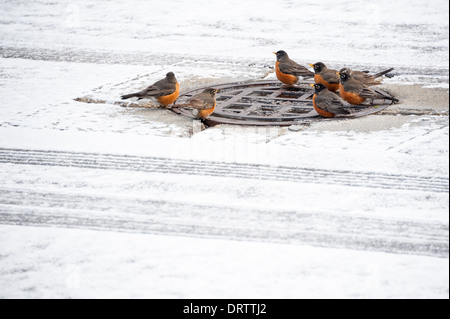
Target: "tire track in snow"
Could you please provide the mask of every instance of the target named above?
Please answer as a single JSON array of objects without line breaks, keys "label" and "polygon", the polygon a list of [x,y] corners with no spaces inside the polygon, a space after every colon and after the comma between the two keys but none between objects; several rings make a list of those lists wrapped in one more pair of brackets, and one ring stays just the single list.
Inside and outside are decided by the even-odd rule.
[{"label": "tire track in snow", "polygon": [[[328,213],[291,210],[269,210],[218,205],[202,205],[191,203],[112,195],[79,194],[72,191],[52,191],[21,188],[0,187],[0,224],[96,229],[100,230],[243,240],[302,244],[326,247],[356,249],[444,257],[448,256],[448,224],[443,223],[342,215]],[[245,178],[251,179],[333,184],[347,186],[435,192],[448,192],[448,180],[444,178],[369,172],[323,170],[250,164],[209,162],[206,167],[203,162],[153,157],[55,151],[25,150],[0,148],[0,163],[113,170],[123,170],[160,173]]]},{"label": "tire track in snow", "polygon": [[449,191],[448,177],[431,177],[415,175],[396,174],[334,170],[317,169],[294,167],[264,165],[256,164],[209,162],[142,156],[119,155],[92,153],[81,153],[58,151],[26,150],[0,148],[0,163],[52,166],[116,170],[123,170],[171,174],[198,175],[220,177],[230,177],[250,179],[284,181],[307,183],[330,184],[357,187],[379,188],[386,189],[437,192],[441,193]]},{"label": "tire track in snow", "polygon": [[91,229],[98,230],[212,238],[267,242],[300,244],[336,248],[340,248],[442,257],[448,257],[449,225],[436,222],[412,221],[341,215],[319,212],[305,212],[290,210],[270,210],[210,205],[202,205],[190,203],[115,196],[93,195],[82,195],[66,192],[23,189],[0,188],[0,224]]}]

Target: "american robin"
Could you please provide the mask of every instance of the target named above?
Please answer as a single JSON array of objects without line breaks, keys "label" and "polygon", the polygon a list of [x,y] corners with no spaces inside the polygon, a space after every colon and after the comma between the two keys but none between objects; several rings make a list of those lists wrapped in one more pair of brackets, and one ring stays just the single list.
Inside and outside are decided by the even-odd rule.
[{"label": "american robin", "polygon": [[275,66],[276,75],[279,81],[285,84],[290,85],[294,84],[299,81],[299,76],[306,77],[311,77],[315,74],[307,69],[307,68],[300,65],[294,61],[289,58],[288,54],[285,51],[281,50],[280,51],[272,53],[276,54],[277,60]]},{"label": "american robin", "polygon": [[[349,68],[343,68],[338,72],[341,73],[347,73],[351,75],[357,80],[361,81],[366,85],[370,86],[379,85],[382,83],[381,79],[376,79],[384,75],[388,76],[389,75],[386,75],[390,72],[394,70],[394,68],[390,68],[381,72],[374,74],[369,74],[369,71],[356,71],[352,70]],[[394,75],[390,75],[389,77],[391,77]]]},{"label": "american robin", "polygon": [[145,89],[136,93],[128,94],[121,97],[123,99],[128,99],[132,97],[138,97],[138,100],[148,98],[156,98],[159,103],[165,106],[172,104],[178,98],[180,91],[179,84],[177,81],[173,72],[167,73],[165,78],[156,82]]},{"label": "american robin", "polygon": [[335,92],[339,89],[340,78],[337,74],[337,70],[327,68],[327,67],[323,62],[318,62],[314,64],[308,64],[313,67],[315,72],[314,77],[314,79],[316,83],[320,83],[326,86],[330,91]]},{"label": "american robin", "polygon": [[340,114],[352,114],[352,107],[355,108],[355,107],[345,101],[337,94],[328,90],[324,84],[320,83],[310,84],[315,90],[313,97],[313,106],[317,113],[323,117],[330,118]]},{"label": "american robin", "polygon": [[340,81],[339,92],[342,98],[348,102],[355,105],[359,105],[366,101],[367,99],[371,100],[382,99],[392,100],[394,102],[399,102],[399,100],[394,97],[375,91],[361,81],[354,78],[351,74],[344,70],[344,73],[337,73],[340,77]]},{"label": "american robin", "polygon": [[216,105],[215,93],[219,90],[212,88],[207,88],[202,92],[193,96],[187,103],[181,104],[176,104],[172,107],[189,107],[194,109],[198,111],[197,118],[204,119],[213,113]]}]

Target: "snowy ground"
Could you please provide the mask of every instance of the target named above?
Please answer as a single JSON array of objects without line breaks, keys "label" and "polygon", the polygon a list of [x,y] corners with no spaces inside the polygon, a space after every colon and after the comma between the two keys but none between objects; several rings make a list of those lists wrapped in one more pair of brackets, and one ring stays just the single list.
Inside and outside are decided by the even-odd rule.
[{"label": "snowy ground", "polygon": [[[449,131],[448,102],[449,47],[448,1],[353,1],[309,3],[289,1],[179,1],[56,1],[0,1],[0,277],[0,298],[353,298],[449,298],[449,191]],[[376,70],[393,66],[397,75],[383,85],[403,101],[391,110],[415,110],[424,115],[375,115],[356,120],[315,123],[308,127],[266,128],[220,126],[201,131],[198,124],[166,110],[153,108],[124,108],[115,104],[121,94],[138,89],[174,70],[183,90],[220,83],[273,77],[274,51],[283,49],[302,64],[322,61],[337,68],[344,66]],[[79,97],[92,97],[107,101],[98,105],[75,101]],[[328,23],[316,26],[322,18]]]}]

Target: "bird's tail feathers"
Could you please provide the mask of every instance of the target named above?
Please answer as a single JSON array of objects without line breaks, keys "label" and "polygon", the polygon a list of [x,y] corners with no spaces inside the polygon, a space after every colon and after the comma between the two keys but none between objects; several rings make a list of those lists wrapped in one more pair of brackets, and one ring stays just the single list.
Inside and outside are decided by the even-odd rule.
[{"label": "bird's tail feathers", "polygon": [[374,74],[373,77],[376,78],[380,77],[394,70],[394,68],[390,68],[390,69],[385,70],[381,72]]},{"label": "bird's tail feathers", "polygon": [[133,97],[137,97],[140,96],[136,93],[130,93],[132,94],[128,94],[121,96],[121,99],[128,99]]},{"label": "bird's tail feathers", "polygon": [[313,77],[315,73],[310,71],[309,70],[305,68],[305,70],[303,70],[297,74],[300,76],[307,77]]},{"label": "bird's tail feathers", "polygon": [[373,90],[375,91],[384,99],[394,101],[392,102],[396,103],[400,102],[400,100],[390,94],[390,93],[382,91],[383,90]]},{"label": "bird's tail feathers", "polygon": [[392,96],[388,97],[386,97],[386,99],[391,100],[395,103],[396,103],[400,102],[400,100]]}]

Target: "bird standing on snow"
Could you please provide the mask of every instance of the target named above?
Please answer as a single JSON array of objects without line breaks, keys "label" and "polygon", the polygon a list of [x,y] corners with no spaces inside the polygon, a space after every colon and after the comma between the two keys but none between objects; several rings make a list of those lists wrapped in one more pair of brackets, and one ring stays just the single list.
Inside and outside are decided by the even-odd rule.
[{"label": "bird standing on snow", "polygon": [[160,80],[149,86],[145,89],[141,91],[134,93],[124,95],[120,98],[124,99],[128,99],[137,96],[138,100],[148,98],[156,98],[158,102],[162,105],[167,106],[175,102],[179,95],[180,91],[179,83],[177,81],[173,72],[169,72],[164,79]]}]

